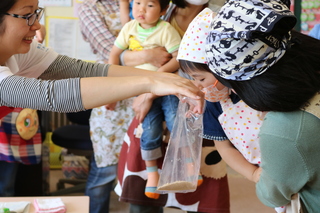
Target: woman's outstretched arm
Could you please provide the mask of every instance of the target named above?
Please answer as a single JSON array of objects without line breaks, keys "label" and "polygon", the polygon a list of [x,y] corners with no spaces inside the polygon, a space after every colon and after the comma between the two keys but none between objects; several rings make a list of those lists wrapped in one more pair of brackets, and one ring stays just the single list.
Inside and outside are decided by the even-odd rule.
[{"label": "woman's outstretched arm", "polygon": [[[87,109],[121,100],[141,94],[146,93],[152,93],[159,96],[167,95],[171,94],[179,96],[180,95],[190,97],[190,98],[199,100],[199,107],[198,112],[202,112],[203,100],[203,93],[189,80],[174,74],[168,73],[160,73],[123,66],[111,65],[108,71],[108,77],[103,77],[81,78],[81,94],[84,107]],[[89,86],[94,85],[96,86]]]}]

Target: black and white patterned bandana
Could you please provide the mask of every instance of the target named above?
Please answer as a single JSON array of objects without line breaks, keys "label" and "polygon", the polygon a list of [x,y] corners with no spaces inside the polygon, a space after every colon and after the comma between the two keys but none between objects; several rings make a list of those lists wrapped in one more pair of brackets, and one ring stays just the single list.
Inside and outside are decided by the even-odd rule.
[{"label": "black and white patterned bandana", "polygon": [[291,42],[290,30],[296,25],[296,18],[293,13],[289,10],[287,2],[276,0],[228,0],[221,9],[216,17],[212,20],[210,32],[206,39],[206,58],[208,65],[212,72],[226,79],[241,81],[248,80],[263,73],[283,56],[286,50],[290,48]]}]

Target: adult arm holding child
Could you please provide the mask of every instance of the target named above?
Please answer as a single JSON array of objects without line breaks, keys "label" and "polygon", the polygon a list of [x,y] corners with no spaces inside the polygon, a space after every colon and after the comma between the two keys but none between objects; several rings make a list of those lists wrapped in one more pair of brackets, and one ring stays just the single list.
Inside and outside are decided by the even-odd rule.
[{"label": "adult arm holding child", "polygon": [[172,55],[167,51],[165,47],[157,47],[150,49],[146,49],[139,51],[129,51],[127,50],[122,53],[121,57],[121,61],[122,65],[131,66],[135,66],[140,64],[149,63],[157,67],[161,67],[162,66],[169,61],[172,57]]}]

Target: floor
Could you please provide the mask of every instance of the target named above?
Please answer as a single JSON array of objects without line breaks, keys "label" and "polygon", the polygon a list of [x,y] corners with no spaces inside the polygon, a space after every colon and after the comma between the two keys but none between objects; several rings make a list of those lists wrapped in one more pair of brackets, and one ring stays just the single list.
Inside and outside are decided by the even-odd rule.
[{"label": "floor", "polygon": [[[274,213],[275,211],[271,208],[264,206],[258,199],[255,194],[255,189],[254,184],[232,170],[230,168],[228,173],[229,179],[229,183],[231,198],[231,213]],[[124,213],[128,212],[128,204],[123,202],[118,202],[118,196],[114,193],[112,193],[110,207],[110,213]],[[50,170],[50,191],[56,190],[56,184],[59,178],[63,177],[61,170]],[[185,211],[169,208],[165,208],[163,213],[184,213]],[[78,193],[79,194],[71,194],[74,196],[79,195],[83,195]]]}]

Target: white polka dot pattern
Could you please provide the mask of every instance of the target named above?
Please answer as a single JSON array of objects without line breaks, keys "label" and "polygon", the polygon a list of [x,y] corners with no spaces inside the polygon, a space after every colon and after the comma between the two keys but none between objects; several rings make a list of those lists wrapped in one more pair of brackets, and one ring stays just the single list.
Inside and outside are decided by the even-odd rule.
[{"label": "white polka dot pattern", "polygon": [[229,98],[220,102],[222,107],[223,113],[219,116],[219,120],[226,134],[229,139],[233,144],[242,154],[250,163],[256,164],[260,164],[261,156],[260,152],[259,139],[259,131],[266,113],[257,111],[251,108],[247,105],[241,100],[237,103],[233,104],[231,99]]},{"label": "white polka dot pattern", "polygon": [[206,63],[205,48],[205,44],[206,38],[209,32],[210,26],[211,21],[214,13],[211,9],[206,8],[200,12],[193,20],[190,24],[181,41],[178,53],[177,60],[181,59],[199,63]]}]

